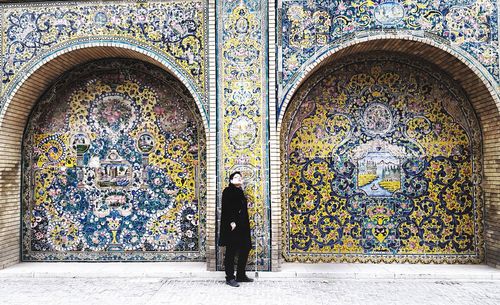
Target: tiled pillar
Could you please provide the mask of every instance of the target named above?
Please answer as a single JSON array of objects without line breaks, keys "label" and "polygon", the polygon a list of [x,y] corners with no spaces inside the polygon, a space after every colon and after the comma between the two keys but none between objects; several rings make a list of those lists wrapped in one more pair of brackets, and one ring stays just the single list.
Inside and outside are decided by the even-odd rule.
[{"label": "tiled pillar", "polygon": [[[217,2],[217,39],[216,43],[217,61],[217,172],[218,176],[217,199],[217,213],[219,222],[222,189],[228,185],[228,176],[235,171],[242,172],[244,180],[244,189],[249,202],[249,209],[254,247],[250,255],[248,268],[253,270],[256,263],[259,270],[271,270],[270,206],[269,197],[269,125],[267,64],[268,60],[268,1],[250,0],[232,1],[226,0]],[[217,255],[218,270],[222,267],[223,248],[218,248]]]}]

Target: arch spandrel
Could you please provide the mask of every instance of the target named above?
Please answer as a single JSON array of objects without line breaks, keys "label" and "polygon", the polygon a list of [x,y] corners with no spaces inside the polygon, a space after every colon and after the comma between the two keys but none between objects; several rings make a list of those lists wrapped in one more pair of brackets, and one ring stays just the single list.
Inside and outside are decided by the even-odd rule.
[{"label": "arch spandrel", "polygon": [[489,91],[490,95],[500,112],[500,90],[496,78],[472,55],[442,39],[431,36],[392,32],[388,34],[382,31],[372,31],[348,36],[335,44],[327,45],[308,57],[301,67],[288,82],[283,82],[280,87],[281,95],[276,105],[277,113],[277,127],[280,128],[285,111],[298,88],[316,71],[322,67],[342,58],[352,56],[353,54],[377,51],[400,52],[406,54],[420,57],[439,66],[461,83],[463,78],[468,83],[467,77],[472,73],[481,84],[476,87],[483,86]]},{"label": "arch spandrel", "polygon": [[205,256],[206,156],[206,134],[196,106],[188,91],[176,78],[151,65],[131,60],[107,59],[82,65],[67,73],[48,90],[34,108],[25,132],[23,150],[23,260],[44,260],[203,260]]},{"label": "arch spandrel", "polygon": [[147,50],[156,50],[160,57],[167,57],[204,92],[206,83],[205,49],[207,28],[205,2],[193,0],[188,1],[150,2],[137,5],[127,1],[123,2],[98,3],[92,2],[7,4],[2,7],[2,32],[3,36],[2,47],[4,60],[1,67],[2,85],[0,92],[5,92],[17,76],[28,66],[39,62],[44,53],[50,52],[78,40],[87,41],[132,41]]},{"label": "arch spandrel", "polygon": [[316,58],[330,47],[361,39],[370,39],[374,36],[385,36],[404,35],[416,38],[429,38],[438,44],[445,46],[474,59],[474,64],[484,69],[488,75],[498,82],[500,76],[498,50],[498,0],[417,1],[365,1],[353,0],[335,1],[313,0],[305,4],[292,1],[283,1],[279,3],[279,23],[283,30],[278,32],[281,52],[279,65],[282,72],[282,86],[287,87],[293,83],[295,78],[299,77],[309,65],[311,58]]},{"label": "arch spandrel", "polygon": [[351,58],[320,69],[300,87],[286,112],[281,131],[283,245],[283,255],[289,261],[436,262],[481,262],[484,258],[483,248],[482,157],[480,126],[470,102],[464,92],[447,76],[432,66],[420,62],[414,58],[384,53],[371,53]]}]

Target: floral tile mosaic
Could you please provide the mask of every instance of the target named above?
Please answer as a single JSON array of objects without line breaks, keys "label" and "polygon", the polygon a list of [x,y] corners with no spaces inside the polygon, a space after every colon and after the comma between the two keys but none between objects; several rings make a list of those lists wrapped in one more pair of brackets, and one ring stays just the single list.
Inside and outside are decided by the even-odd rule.
[{"label": "floral tile mosaic", "polygon": [[[267,1],[246,0],[242,1],[218,1],[218,69],[219,73],[218,86],[218,122],[219,138],[218,191],[219,201],[223,189],[228,183],[227,177],[234,171],[239,171],[243,174],[245,192],[249,202],[250,223],[252,230],[253,249],[250,253],[249,263],[252,269],[269,270],[271,265],[270,250],[270,222],[268,148],[268,121],[267,76],[266,72],[267,58],[267,13]],[[218,249],[218,269],[223,267],[222,248]],[[218,207],[220,216],[220,204]]]},{"label": "floral tile mosaic", "polygon": [[91,41],[122,41],[160,54],[177,67],[179,72],[194,83],[200,96],[205,96],[207,72],[206,55],[206,9],[203,1],[186,0],[182,1],[155,1],[139,2],[135,1],[73,2],[49,2],[3,5],[0,9],[0,24],[2,37],[0,67],[1,81],[0,94],[4,94],[30,66],[35,64],[52,51],[60,47]]},{"label": "floral tile mosaic", "polygon": [[280,60],[282,74],[281,85],[284,89],[298,76],[304,67],[304,63],[329,47],[334,45],[351,34],[362,31],[383,30],[409,31],[424,32],[435,36],[437,41],[463,50],[470,54],[498,81],[500,76],[499,65],[498,11],[497,0],[419,0],[415,1],[397,0],[375,0],[371,1],[349,0],[281,0],[279,37],[282,53]]},{"label": "floral tile mosaic", "polygon": [[61,77],[36,104],[25,131],[23,153],[23,248],[23,259],[31,261],[46,260],[133,260],[205,260],[205,217],[206,195],[205,132],[196,104],[184,86],[176,79],[160,69],[138,61],[110,59],[83,65]]},{"label": "floral tile mosaic", "polygon": [[301,87],[286,113],[282,133],[282,198],[284,227],[283,236],[283,254],[288,261],[453,262],[480,262],[483,256],[482,199],[481,191],[482,163],[481,135],[477,118],[465,94],[445,75],[431,67],[411,58],[379,53],[351,59],[320,70]]}]

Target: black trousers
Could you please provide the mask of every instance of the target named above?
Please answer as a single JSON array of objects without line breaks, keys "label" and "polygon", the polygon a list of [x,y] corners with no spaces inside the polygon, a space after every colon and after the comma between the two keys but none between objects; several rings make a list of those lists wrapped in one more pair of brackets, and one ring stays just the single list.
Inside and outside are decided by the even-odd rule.
[{"label": "black trousers", "polygon": [[237,274],[237,278],[245,277],[245,270],[250,250],[250,248],[237,246],[231,246],[227,245],[226,248],[225,256],[224,260],[224,264],[226,276],[226,280],[230,280],[235,278],[234,273],[234,269],[235,257],[238,253]]}]

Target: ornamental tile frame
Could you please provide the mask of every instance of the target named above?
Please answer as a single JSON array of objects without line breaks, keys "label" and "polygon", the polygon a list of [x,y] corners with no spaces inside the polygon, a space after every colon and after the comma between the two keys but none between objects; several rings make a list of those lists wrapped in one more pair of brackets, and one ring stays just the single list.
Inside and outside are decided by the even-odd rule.
[{"label": "ornamental tile frame", "polygon": [[[269,148],[268,103],[268,79],[266,66],[268,61],[267,10],[267,1],[255,0],[217,1],[217,59],[218,83],[217,87],[218,115],[218,182],[217,215],[220,222],[220,206],[222,190],[228,183],[228,176],[234,171],[239,171],[243,174],[245,192],[249,202],[250,223],[252,230],[253,248],[249,257],[249,269],[271,270],[271,252],[269,186],[268,152]],[[217,268],[223,269],[223,247],[217,249]]]},{"label": "ornamental tile frame", "polygon": [[[436,40],[455,49],[460,49],[471,55],[480,64],[496,82],[500,79],[499,63],[498,4],[496,0],[455,0],[451,1],[433,0],[406,1],[400,0],[375,0],[371,1],[349,0],[278,0],[278,21],[280,25],[278,35],[280,43],[280,56],[278,60],[280,87],[286,92],[299,76],[306,71],[307,67],[330,49],[361,35],[368,39],[374,34],[386,31],[401,33],[406,32],[419,36],[434,36]],[[283,109],[281,99],[279,108]]]},{"label": "ornamental tile frame", "polygon": [[208,19],[206,2],[197,0],[177,1],[160,1],[139,3],[135,1],[83,2],[55,2],[12,4],[2,4],[0,8],[1,51],[3,55],[0,62],[1,70],[0,94],[2,98],[1,109],[20,82],[54,55],[55,50],[71,51],[84,45],[89,46],[100,46],[120,44],[124,47],[136,50],[166,64],[169,69],[186,84],[197,101],[206,118],[208,111],[208,96],[207,92],[208,72],[208,65],[206,48]]}]

